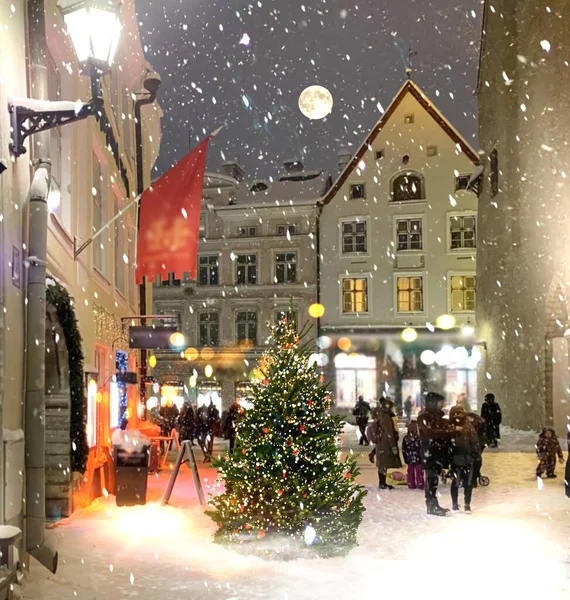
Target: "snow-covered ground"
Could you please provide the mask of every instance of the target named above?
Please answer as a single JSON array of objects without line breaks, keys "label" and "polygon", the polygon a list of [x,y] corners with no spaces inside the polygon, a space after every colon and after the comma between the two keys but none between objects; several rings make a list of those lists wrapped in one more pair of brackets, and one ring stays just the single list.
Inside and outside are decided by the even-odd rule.
[{"label": "snow-covered ground", "polygon": [[[486,451],[483,473],[491,478],[491,486],[475,490],[472,515],[460,513],[443,518],[426,516],[422,492],[398,488],[390,493],[376,490],[376,471],[363,455],[360,481],[368,487],[367,509],[359,534],[359,545],[345,558],[275,562],[244,556],[210,542],[214,526],[198,507],[187,470],[174,493],[171,503],[189,508],[160,507],[156,501],[142,507],[116,508],[112,496],[75,515],[54,529],[60,538],[60,568],[54,577],[35,564],[20,594],[26,599],[60,600],[193,599],[265,599],[276,600],[392,598],[405,592],[405,598],[417,596],[423,600],[447,596],[466,598],[568,598],[570,587],[570,501],[564,494],[562,467],[558,467],[559,479],[545,481],[541,490],[533,476],[535,435],[506,430],[500,450]],[[166,472],[151,482],[150,499],[158,499],[168,476]],[[204,469],[202,474],[207,490],[213,489],[214,470]],[[449,488],[443,485],[441,503],[449,507]]]}]

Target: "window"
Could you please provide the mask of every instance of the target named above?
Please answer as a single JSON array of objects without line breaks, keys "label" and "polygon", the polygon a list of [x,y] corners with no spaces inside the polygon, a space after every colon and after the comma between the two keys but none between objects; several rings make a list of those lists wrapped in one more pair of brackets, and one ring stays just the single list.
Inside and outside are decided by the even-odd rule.
[{"label": "window", "polygon": [[211,312],[209,313],[199,313],[199,346],[219,346],[219,314],[215,312]]},{"label": "window", "polygon": [[438,155],[438,147],[435,145],[428,145],[426,151],[427,156],[430,157],[434,157]]},{"label": "window", "polygon": [[[123,257],[125,253],[125,228],[123,218],[120,218],[115,221],[114,230],[114,242],[115,264],[114,272],[115,284],[116,289],[124,296],[126,292],[126,281],[125,277],[126,265]],[[115,214],[119,213],[120,207],[119,200],[115,197]]]},{"label": "window", "polygon": [[236,284],[257,284],[257,257],[254,253],[250,255],[236,255]]},{"label": "window", "polygon": [[275,256],[275,283],[294,283],[296,280],[296,274],[297,256],[295,252],[288,253],[277,253]]},{"label": "window", "polygon": [[295,235],[297,232],[297,226],[295,225],[288,225],[280,224],[282,225],[277,225],[276,231],[277,235],[282,236],[286,236],[288,232],[289,234],[290,235]]},{"label": "window", "polygon": [[397,251],[421,250],[423,249],[422,228],[422,220],[419,218],[409,218],[407,219],[399,219],[396,221],[397,239]]},{"label": "window", "polygon": [[240,311],[236,313],[236,332],[237,342],[250,342],[253,346],[257,346],[257,313],[252,311]]},{"label": "window", "polygon": [[499,173],[498,156],[498,152],[495,147],[490,154],[490,179],[491,193],[491,197],[495,197],[499,191]]},{"label": "window", "polygon": [[161,282],[162,287],[180,287],[181,285],[181,280],[176,278],[175,277],[174,273],[169,273],[168,275],[168,279]]},{"label": "window", "polygon": [[291,312],[290,310],[277,310],[274,315],[275,319],[275,323],[277,323],[286,318],[289,323],[293,322],[297,323],[297,312],[295,311]]},{"label": "window", "polygon": [[[93,194],[93,216],[92,229],[93,233],[98,231],[107,223],[106,190],[103,181],[101,165],[97,156],[93,153],[92,196]],[[103,276],[107,276],[108,268],[108,233],[105,231],[96,238],[93,242],[93,262],[94,266]]]},{"label": "window", "polygon": [[395,178],[392,183],[392,201],[400,201],[421,200],[425,198],[423,182],[423,178],[420,174],[412,173],[403,173]]},{"label": "window", "polygon": [[257,235],[257,227],[255,226],[241,226],[239,227],[238,228],[238,237],[256,237]]},{"label": "window", "polygon": [[468,190],[469,188],[469,184],[471,179],[471,175],[460,175],[455,178],[455,190]]},{"label": "window", "polygon": [[423,312],[423,278],[415,276],[413,277],[397,277],[397,310],[399,313],[410,312]]},{"label": "window", "polygon": [[208,256],[199,256],[199,285],[219,285],[219,258],[215,255]]},{"label": "window", "polygon": [[350,184],[350,199],[366,199],[365,188],[365,183],[360,183],[358,184]]},{"label": "window", "polygon": [[450,250],[472,249],[476,249],[476,215],[455,215],[450,217]]},{"label": "window", "polygon": [[377,161],[383,159],[385,155],[385,153],[383,149],[381,150],[377,150],[375,153],[375,158]]},{"label": "window", "polygon": [[343,304],[343,314],[358,313],[364,313],[368,312],[368,295],[367,278],[345,278],[342,282]]},{"label": "window", "polygon": [[476,297],[476,277],[473,275],[453,275],[450,282],[451,288],[451,311],[456,312],[475,311]]},{"label": "window", "polygon": [[342,254],[361,253],[367,253],[367,225],[366,221],[356,221],[346,221],[342,223]]},{"label": "window", "polygon": [[97,395],[98,391],[97,384],[95,379],[90,378],[88,382],[87,391],[87,420],[86,425],[87,443],[90,448],[96,446],[97,442]]},{"label": "window", "polygon": [[266,191],[268,189],[268,185],[264,182],[255,182],[250,189],[250,191],[254,193]]},{"label": "window", "polygon": [[408,125],[410,124],[414,124],[415,122],[415,116],[413,113],[409,113],[404,116],[404,123]]}]

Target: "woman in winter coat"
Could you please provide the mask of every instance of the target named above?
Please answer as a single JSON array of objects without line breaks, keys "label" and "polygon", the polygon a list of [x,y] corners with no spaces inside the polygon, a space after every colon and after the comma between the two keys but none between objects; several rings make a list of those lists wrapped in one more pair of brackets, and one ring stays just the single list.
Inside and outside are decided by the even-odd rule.
[{"label": "woman in winter coat", "polygon": [[455,429],[454,436],[451,441],[450,457],[452,476],[451,494],[452,500],[452,510],[459,510],[458,498],[460,485],[464,489],[465,511],[470,513],[475,466],[480,459],[480,451],[479,438],[463,407],[456,406],[451,409],[449,417],[450,423]]},{"label": "woman in winter coat", "polygon": [[393,486],[388,485],[386,479],[388,469],[394,469],[401,468],[402,464],[400,459],[398,445],[398,422],[393,410],[393,403],[389,400],[382,398],[376,412],[377,440],[375,451],[379,482],[379,489],[393,489]]}]

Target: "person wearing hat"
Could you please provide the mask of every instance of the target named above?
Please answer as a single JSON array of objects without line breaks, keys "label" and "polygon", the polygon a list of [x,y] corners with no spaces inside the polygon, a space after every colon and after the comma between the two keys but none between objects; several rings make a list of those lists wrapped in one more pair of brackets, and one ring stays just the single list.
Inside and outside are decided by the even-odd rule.
[{"label": "person wearing hat", "polygon": [[377,440],[375,450],[375,455],[380,489],[393,489],[393,486],[387,484],[387,475],[388,469],[397,469],[402,467],[398,446],[398,432],[397,419],[393,411],[393,402],[385,398],[381,398],[375,416],[377,435]]},{"label": "person wearing hat", "polygon": [[434,392],[430,392],[426,394],[425,408],[418,417],[418,424],[421,443],[422,458],[425,475],[425,496],[428,515],[445,516],[449,511],[439,505],[437,494],[440,473],[449,466],[451,440],[456,432],[445,419],[443,410],[444,402],[444,396]]}]

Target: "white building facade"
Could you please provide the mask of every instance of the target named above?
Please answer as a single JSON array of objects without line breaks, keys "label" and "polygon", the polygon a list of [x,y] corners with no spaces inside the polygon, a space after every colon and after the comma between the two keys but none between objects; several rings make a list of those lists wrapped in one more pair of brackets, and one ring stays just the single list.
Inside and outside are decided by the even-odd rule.
[{"label": "white building facade", "polygon": [[[227,408],[235,399],[244,400],[250,392],[250,380],[270,333],[270,325],[283,315],[295,316],[301,327],[308,319],[308,309],[317,299],[316,225],[317,215],[317,199],[323,195],[329,185],[329,177],[321,171],[306,172],[298,161],[290,161],[285,172],[274,181],[239,181],[229,176],[206,174],[202,215],[197,280],[170,281],[168,285],[156,285],[154,292],[155,311],[174,316],[179,320],[188,348],[183,354],[167,353],[157,354],[155,373],[161,384],[176,389],[177,402],[189,401],[199,406],[212,400],[220,410]],[[226,165],[227,172],[242,177],[237,165]]]},{"label": "white building facade", "polygon": [[[429,390],[443,392],[450,403],[464,393],[472,404],[476,402],[476,384],[473,329],[476,303],[476,253],[477,183],[480,172],[478,155],[412,81],[407,81],[357,152],[341,154],[341,173],[322,201],[319,231],[320,273],[320,301],[326,311],[320,321],[320,346],[329,356],[327,376],[335,385],[335,401],[339,411],[347,412],[361,393],[369,402],[386,393],[400,405],[409,395],[419,409],[422,394]],[[441,329],[436,324],[441,316],[451,316],[438,323],[450,329]]]}]

